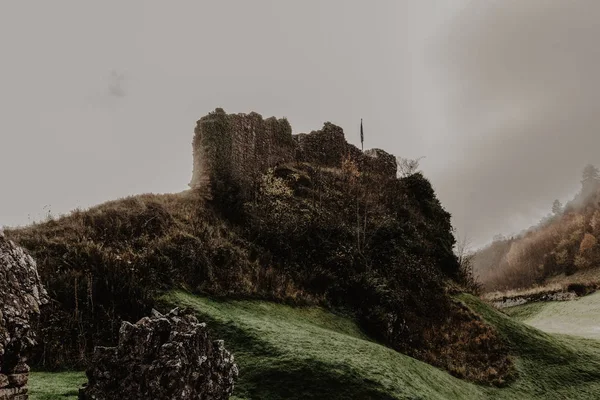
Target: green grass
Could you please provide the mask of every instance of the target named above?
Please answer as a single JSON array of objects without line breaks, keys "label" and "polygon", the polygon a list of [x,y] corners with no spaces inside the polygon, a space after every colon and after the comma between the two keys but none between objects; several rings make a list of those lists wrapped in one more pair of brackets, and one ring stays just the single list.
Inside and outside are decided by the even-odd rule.
[{"label": "green grass", "polygon": [[[600,341],[545,333],[493,309],[472,296],[465,295],[458,297],[497,328],[513,349],[519,376],[516,381],[504,388],[494,388],[476,385],[454,378],[447,373],[369,340],[358,328],[352,320],[318,308],[295,308],[278,304],[256,301],[220,301],[195,296],[182,292],[173,292],[163,299],[171,304],[193,308],[214,332],[214,337],[226,339],[226,348],[234,352],[241,371],[234,393],[237,400],[246,399],[274,400],[285,399],[363,399],[367,400],[412,399],[594,399],[600,391]],[[82,374],[43,375],[38,373],[32,376],[33,399],[66,399],[53,393],[74,393],[81,381]],[[41,398],[42,389],[48,395]]]},{"label": "green grass", "polygon": [[600,390],[600,342],[573,336],[550,334],[529,326],[493,309],[472,296],[462,295],[461,299],[498,329],[504,338],[510,343],[517,357],[517,366],[519,373],[519,379],[509,387],[490,392],[491,398],[508,398],[573,399],[587,399],[596,398]]},{"label": "green grass", "polygon": [[574,335],[592,339],[600,339],[600,291],[591,295],[585,296],[573,301],[555,302],[543,302],[526,304],[521,306],[511,307],[504,310],[508,314],[517,319],[530,325],[547,332]]},{"label": "green grass", "polygon": [[525,321],[539,313],[544,308],[547,303],[541,302],[534,302],[532,303],[527,303],[523,305],[519,306],[509,307],[502,309],[502,311],[518,321]]},{"label": "green grass", "polygon": [[368,340],[351,320],[317,308],[294,308],[272,303],[253,301],[216,301],[176,291],[164,300],[178,305],[195,309],[215,332],[214,336],[225,339],[227,348],[234,352],[241,370],[240,379],[234,392],[237,399],[419,399],[477,398],[478,387],[453,378],[445,372]]},{"label": "green grass", "polygon": [[461,300],[481,314],[485,319],[497,327],[502,335],[508,340],[517,356],[518,380],[506,388],[492,388],[475,385],[455,378],[445,372],[368,340],[352,321],[319,309],[301,309],[268,303],[248,301],[235,301],[221,302],[177,292],[169,296],[169,302],[196,309],[236,355],[242,371],[235,393],[239,399],[329,398],[334,399],[353,398],[362,399],[476,399],[488,398],[509,399],[521,398],[560,399],[588,399],[600,391],[600,343],[567,337],[553,336],[527,326],[487,306],[472,296],[461,296]]},{"label": "green grass", "polygon": [[30,376],[29,384],[30,400],[76,400],[78,397],[78,389],[87,380],[84,372],[65,372],[59,373],[37,372],[32,372]]}]

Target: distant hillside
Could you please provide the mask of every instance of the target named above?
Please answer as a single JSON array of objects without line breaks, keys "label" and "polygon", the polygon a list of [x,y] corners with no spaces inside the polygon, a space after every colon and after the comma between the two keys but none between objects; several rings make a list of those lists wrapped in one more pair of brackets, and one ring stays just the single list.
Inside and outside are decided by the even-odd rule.
[{"label": "distant hillside", "polygon": [[583,274],[587,270],[600,267],[600,247],[597,242],[600,237],[600,173],[596,167],[589,165],[583,170],[581,191],[563,207],[557,200],[552,206],[552,212],[537,225],[516,236],[507,238],[498,238],[488,246],[476,253],[473,259],[474,272],[487,291],[527,288],[536,285],[543,285],[551,279],[561,275]]},{"label": "distant hillside", "polygon": [[94,346],[115,343],[121,319],[133,321],[148,313],[162,294],[177,288],[219,298],[261,299],[297,305],[318,304],[351,317],[373,340],[447,370],[457,376],[476,381],[499,384],[505,382],[514,370],[507,347],[492,327],[450,297],[448,289],[464,279],[453,251],[454,240],[449,214],[442,207],[428,181],[419,172],[397,179],[395,158],[381,150],[362,152],[345,141],[341,128],[327,122],[322,130],[294,136],[286,120],[266,119],[257,114],[228,114],[219,109],[198,121],[194,142],[194,172],[190,191],[172,195],[145,195],[119,200],[21,229],[7,230],[7,234],[30,251],[39,262],[40,273],[54,301],[44,312],[41,330],[43,343],[37,363],[50,368],[84,365]]}]

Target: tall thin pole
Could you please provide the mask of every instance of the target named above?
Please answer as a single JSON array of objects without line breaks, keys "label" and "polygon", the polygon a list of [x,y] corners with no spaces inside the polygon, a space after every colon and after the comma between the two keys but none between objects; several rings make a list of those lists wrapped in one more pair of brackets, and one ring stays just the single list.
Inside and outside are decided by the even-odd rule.
[{"label": "tall thin pole", "polygon": [[[358,251],[361,251],[361,229],[360,206],[360,182],[358,182],[356,202],[357,224],[357,237]],[[361,117],[360,129],[361,151],[364,152],[364,138],[363,121]]]},{"label": "tall thin pole", "polygon": [[362,119],[361,117],[360,131],[361,149],[361,151],[364,151],[364,140],[363,123]]}]

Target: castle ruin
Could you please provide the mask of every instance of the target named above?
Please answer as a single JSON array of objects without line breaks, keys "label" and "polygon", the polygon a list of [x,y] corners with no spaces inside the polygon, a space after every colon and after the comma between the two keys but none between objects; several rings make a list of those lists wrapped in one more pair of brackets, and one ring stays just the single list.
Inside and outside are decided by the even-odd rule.
[{"label": "castle ruin", "polygon": [[262,175],[270,168],[289,163],[307,162],[320,167],[340,168],[344,159],[353,160],[360,170],[378,174],[388,178],[395,178],[397,169],[396,160],[394,156],[380,149],[371,149],[364,152],[345,140],[343,129],[327,121],[321,130],[293,135],[288,120],[272,117],[265,119],[259,114],[253,112],[249,114],[227,114],[222,108],[218,109],[197,121],[193,143],[193,156],[194,166],[192,179],[189,186],[194,189],[210,188],[217,182],[235,183],[239,187],[242,196],[251,193]]}]

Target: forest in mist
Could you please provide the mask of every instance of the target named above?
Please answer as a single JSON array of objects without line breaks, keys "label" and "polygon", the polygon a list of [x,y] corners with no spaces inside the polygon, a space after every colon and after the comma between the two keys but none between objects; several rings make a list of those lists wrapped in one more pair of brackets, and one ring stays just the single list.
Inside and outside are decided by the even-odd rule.
[{"label": "forest in mist", "polygon": [[543,284],[548,278],[562,274],[568,275],[600,265],[600,247],[597,242],[600,237],[600,174],[598,168],[590,164],[583,169],[580,189],[572,199],[564,205],[556,199],[549,208],[549,213],[537,224],[516,235],[508,237],[497,235],[491,244],[476,252],[473,258],[474,273],[487,291],[523,288]]}]

